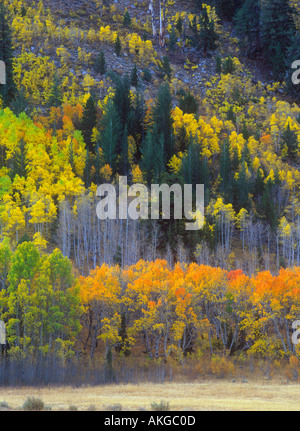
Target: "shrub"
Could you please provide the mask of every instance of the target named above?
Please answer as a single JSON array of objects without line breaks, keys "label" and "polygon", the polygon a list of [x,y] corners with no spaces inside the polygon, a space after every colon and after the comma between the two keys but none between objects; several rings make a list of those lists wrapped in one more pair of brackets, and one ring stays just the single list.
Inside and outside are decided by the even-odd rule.
[{"label": "shrub", "polygon": [[44,410],[44,403],[40,398],[28,397],[24,403],[23,405],[23,409],[29,411],[40,411]]},{"label": "shrub", "polygon": [[6,409],[10,408],[9,404],[5,401],[1,401],[0,404],[0,408],[5,408]]},{"label": "shrub", "polygon": [[170,409],[169,402],[163,400],[162,399],[160,403],[156,403],[156,402],[151,403],[151,406],[154,411],[169,411]]},{"label": "shrub", "polygon": [[210,372],[220,378],[224,378],[234,373],[235,369],[233,363],[228,359],[224,357],[221,357],[215,356],[211,359],[210,368]]},{"label": "shrub", "polygon": [[147,68],[146,67],[143,71],[143,79],[147,82],[151,82],[152,78],[152,76],[150,70]]}]

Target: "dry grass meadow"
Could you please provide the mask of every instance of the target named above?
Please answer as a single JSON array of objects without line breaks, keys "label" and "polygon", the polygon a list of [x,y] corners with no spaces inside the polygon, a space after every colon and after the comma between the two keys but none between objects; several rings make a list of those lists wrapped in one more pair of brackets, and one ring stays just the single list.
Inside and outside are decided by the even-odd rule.
[{"label": "dry grass meadow", "polygon": [[8,404],[10,409],[21,409],[25,400],[29,397],[41,398],[45,405],[53,411],[71,409],[86,410],[93,409],[101,411],[116,409],[116,405],[121,405],[123,410],[136,411],[142,409],[151,410],[151,403],[163,400],[169,402],[171,411],[227,411],[285,411],[300,410],[300,385],[279,383],[268,381],[263,383],[255,382],[210,381],[202,383],[173,383],[160,385],[154,384],[107,386],[76,388],[69,387],[47,388],[0,388],[0,401]]}]

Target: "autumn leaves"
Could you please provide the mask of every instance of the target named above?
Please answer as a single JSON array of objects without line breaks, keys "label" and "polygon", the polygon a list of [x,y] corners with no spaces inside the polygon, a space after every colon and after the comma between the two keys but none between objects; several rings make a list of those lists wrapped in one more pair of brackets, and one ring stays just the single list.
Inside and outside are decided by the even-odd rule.
[{"label": "autumn leaves", "polygon": [[80,279],[80,294],[84,309],[84,323],[86,338],[85,347],[93,358],[97,338],[110,345],[127,351],[137,343],[143,342],[146,354],[151,358],[162,356],[167,358],[172,354],[180,360],[188,353],[200,350],[212,353],[230,352],[239,348],[248,350],[250,356],[259,357],[259,352],[279,358],[294,353],[296,348],[291,341],[292,323],[300,313],[299,269],[281,270],[277,277],[268,272],[262,272],[250,278],[240,270],[228,272],[221,269],[195,264],[186,265],[178,264],[171,270],[166,261],[158,260],[154,262],[140,261],[135,265],[122,269],[117,266],[110,267],[105,265],[92,271],[89,277]]}]

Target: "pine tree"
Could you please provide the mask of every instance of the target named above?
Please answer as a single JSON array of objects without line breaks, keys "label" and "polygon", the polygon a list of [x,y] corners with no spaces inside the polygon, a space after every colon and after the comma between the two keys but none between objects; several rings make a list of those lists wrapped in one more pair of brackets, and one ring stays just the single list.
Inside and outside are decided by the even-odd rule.
[{"label": "pine tree", "polygon": [[291,129],[290,124],[289,122],[282,135],[282,136],[280,145],[282,150],[286,147],[287,149],[288,155],[291,159],[295,159],[297,157],[298,151],[298,140],[297,135],[295,131]]},{"label": "pine tree", "polygon": [[189,92],[184,94],[180,99],[179,103],[179,107],[184,113],[191,114],[196,114],[198,110],[199,105],[196,99],[191,93],[190,90]]},{"label": "pine tree", "polygon": [[85,167],[84,168],[83,180],[84,182],[85,188],[89,188],[91,185],[91,158],[90,153],[88,149],[86,149]]},{"label": "pine tree", "polygon": [[106,72],[106,63],[105,56],[103,50],[100,50],[99,54],[96,59],[94,66],[95,71],[101,75],[104,75]]},{"label": "pine tree", "polygon": [[23,139],[21,139],[20,143],[15,151],[11,160],[11,166],[10,175],[11,179],[14,179],[16,175],[17,175],[22,178],[27,178],[28,172],[28,166],[27,151],[25,143]]},{"label": "pine tree", "polygon": [[172,26],[172,30],[169,37],[168,47],[170,51],[175,51],[177,44],[177,39],[176,28]]},{"label": "pine tree", "polygon": [[5,66],[6,84],[4,85],[0,85],[0,96],[3,100],[4,106],[8,106],[15,96],[16,92],[16,87],[13,76],[13,53],[11,37],[11,31],[6,14],[6,10],[2,1],[0,4],[0,60],[4,62]]},{"label": "pine tree", "polygon": [[[218,39],[218,36],[215,30],[215,25],[214,21],[209,19],[208,13],[205,7],[201,12],[199,16],[198,21],[196,15],[194,18],[192,24],[189,24],[193,34],[192,42],[197,49],[202,48],[204,56],[208,55],[207,54],[208,50],[216,50],[216,43]],[[198,23],[200,26],[200,30],[198,30]]]},{"label": "pine tree", "polygon": [[173,123],[172,116],[172,99],[169,86],[168,84],[162,84],[159,89],[153,114],[153,118],[157,129],[158,136],[163,136],[163,146],[164,160],[166,164],[170,160],[174,153],[172,132],[173,133],[172,127]]},{"label": "pine tree", "polygon": [[106,110],[105,116],[102,119],[101,130],[102,128],[101,136],[100,140],[102,149],[104,154],[105,163],[108,163],[115,173],[117,169],[117,155],[121,154],[122,144],[122,132],[123,130],[121,120],[119,116],[118,111],[114,102],[110,101]]},{"label": "pine tree", "polygon": [[62,95],[61,86],[61,82],[59,77],[57,73],[54,74],[53,83],[51,90],[49,100],[48,102],[50,107],[56,107],[56,108],[62,105],[63,98]]},{"label": "pine tree", "polygon": [[277,78],[283,78],[285,71],[285,61],[287,57],[288,50],[291,46],[295,35],[295,25],[293,17],[294,10],[290,5],[289,0],[267,0],[264,4],[262,11],[262,47],[267,60],[272,67],[274,73]]},{"label": "pine tree", "polygon": [[240,43],[243,50],[244,54],[252,58],[261,50],[261,25],[260,21],[261,17],[261,0],[246,0],[242,7],[237,13],[234,20],[236,30],[237,34],[240,39]]},{"label": "pine tree", "polygon": [[124,15],[123,20],[123,26],[127,28],[130,27],[131,23],[131,18],[129,13],[128,10],[127,10]]},{"label": "pine tree", "polygon": [[138,72],[136,64],[134,64],[134,68],[132,69],[130,82],[133,87],[137,88],[138,84]]},{"label": "pine tree", "polygon": [[93,152],[94,148],[93,144],[91,140],[93,130],[96,126],[97,120],[97,109],[96,111],[95,103],[92,96],[90,96],[87,101],[83,111],[83,115],[81,123],[81,129],[84,139],[85,142],[89,150]]},{"label": "pine tree", "polygon": [[119,57],[121,53],[122,49],[122,47],[119,35],[118,33],[117,36],[114,46],[115,54]]}]

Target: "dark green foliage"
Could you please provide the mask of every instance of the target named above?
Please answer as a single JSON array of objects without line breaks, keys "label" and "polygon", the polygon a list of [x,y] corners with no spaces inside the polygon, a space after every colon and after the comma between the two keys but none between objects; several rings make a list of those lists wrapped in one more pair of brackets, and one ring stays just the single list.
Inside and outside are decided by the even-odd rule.
[{"label": "dark green foliage", "polygon": [[131,24],[131,18],[129,13],[128,10],[127,10],[124,15],[123,18],[123,26],[127,28],[129,28]]},{"label": "dark green foliage", "polygon": [[164,75],[162,76],[167,76],[167,77],[170,82],[172,75],[172,70],[169,59],[167,56],[163,56],[162,60],[160,60],[159,69],[159,71]]},{"label": "dark green foliage", "polygon": [[158,136],[162,137],[163,141],[163,148],[164,160],[167,164],[169,160],[170,160],[174,153],[172,136],[173,132],[172,128],[173,122],[171,114],[172,110],[172,99],[169,86],[168,84],[164,84],[160,86],[153,113],[153,116],[157,130]]},{"label": "dark green foliage", "polygon": [[[192,41],[193,45],[198,49],[202,49],[204,56],[206,56],[209,50],[216,50],[216,43],[218,39],[218,36],[215,30],[215,24],[213,20],[210,21],[206,8],[204,8],[200,13],[198,20],[196,16],[195,16],[192,23],[190,26],[193,34]],[[200,30],[198,30],[198,24],[200,24]]]},{"label": "dark green foliage", "polygon": [[221,74],[222,72],[222,59],[220,55],[218,54],[216,58],[216,72],[217,74]]},{"label": "dark green foliage", "polygon": [[119,35],[118,33],[117,36],[116,40],[114,44],[114,48],[115,54],[119,57],[121,53],[122,49],[122,47]]},{"label": "dark green foliage", "polygon": [[199,105],[195,97],[189,92],[188,93],[183,95],[180,99],[179,103],[179,107],[184,113],[191,114],[196,114],[198,110]]},{"label": "dark green foliage", "polygon": [[147,68],[146,67],[143,71],[143,79],[147,82],[149,83],[150,81],[151,83],[152,77],[151,71]]},{"label": "dark green foliage", "polygon": [[134,68],[132,69],[130,82],[133,87],[137,88],[138,84],[138,72],[136,64],[134,64]]},{"label": "dark green foliage", "polygon": [[179,17],[176,23],[176,29],[179,33],[181,36],[183,29],[183,22],[181,17]]},{"label": "dark green foliage", "polygon": [[297,135],[295,131],[291,129],[290,124],[288,124],[284,131],[282,135],[281,141],[280,143],[281,149],[287,148],[288,156],[292,159],[296,159],[298,152],[298,140]]},{"label": "dark green foliage", "polygon": [[225,140],[223,143],[221,151],[220,164],[221,189],[221,190],[226,202],[231,202],[232,194],[232,170],[230,154],[230,145],[229,140]]},{"label": "dark green foliage", "polygon": [[96,59],[95,61],[94,68],[97,73],[100,73],[100,75],[104,75],[106,72],[106,63],[105,56],[103,50],[100,50],[99,54]]},{"label": "dark green foliage", "polygon": [[0,5],[0,60],[5,63],[6,75],[6,84],[4,85],[0,84],[0,96],[3,100],[4,106],[8,106],[13,100],[16,94],[16,86],[14,82],[13,75],[13,53],[11,37],[11,31],[3,2],[1,2]]},{"label": "dark green foliage", "polygon": [[234,20],[236,31],[239,38],[241,47],[245,55],[249,56],[250,58],[254,58],[260,52],[261,48],[261,25],[260,21],[261,15],[261,0],[246,0],[242,7],[237,13]]},{"label": "dark green foliage", "polygon": [[294,10],[290,5],[288,0],[267,0],[262,11],[262,47],[267,61],[269,62],[276,77],[280,78],[284,77],[286,67],[285,60],[289,49],[292,45],[295,32],[295,25],[293,17]]},{"label": "dark green foliage", "polygon": [[84,184],[86,188],[89,188],[91,185],[91,166],[92,168],[91,156],[89,151],[87,148],[86,153],[85,164],[83,178]]},{"label": "dark green foliage", "polygon": [[11,159],[11,165],[10,176],[12,180],[14,179],[16,175],[23,178],[27,179],[28,170],[28,166],[27,151],[24,140],[22,138],[20,142]]},{"label": "dark green foliage", "polygon": [[212,5],[216,7],[216,11],[219,17],[231,21],[238,10],[242,5],[244,1],[245,0],[213,0]]},{"label": "dark green foliage", "polygon": [[29,108],[27,100],[24,93],[23,87],[21,87],[21,89],[17,91],[15,98],[13,100],[10,105],[10,109],[17,115],[21,114],[21,113],[26,111],[27,116],[29,113],[28,108]]},{"label": "dark green foliage", "polygon": [[122,141],[121,143],[122,133],[122,125],[120,117],[117,109],[115,104],[111,101],[108,106],[106,113],[101,122],[101,140],[100,138],[101,145],[104,155],[105,163],[108,163],[115,173],[116,172],[117,166],[117,155],[121,153]]},{"label": "dark green foliage", "polygon": [[174,51],[176,49],[177,43],[177,37],[176,30],[173,26],[171,31],[168,43],[168,47],[170,51]]},{"label": "dark green foliage", "polygon": [[121,77],[115,73],[109,71],[109,75],[113,82],[115,86],[115,94],[113,100],[116,109],[118,113],[122,123],[123,129],[128,122],[128,118],[131,110],[130,82],[130,80],[127,74],[123,77]]},{"label": "dark green foliage", "polygon": [[53,79],[53,83],[51,89],[49,100],[48,102],[50,107],[56,107],[56,108],[62,105],[63,98],[62,95],[61,86],[61,82],[58,74],[56,72]]},{"label": "dark green foliage", "polygon": [[93,151],[93,144],[91,140],[93,130],[96,126],[97,122],[97,112],[94,100],[92,96],[90,96],[86,103],[85,107],[84,108],[83,115],[81,123],[81,129],[84,139],[85,142],[87,146],[90,151]]},{"label": "dark green foliage", "polygon": [[222,68],[222,72],[225,74],[230,74],[234,73],[235,69],[235,68],[232,57],[230,56],[223,61]]}]

